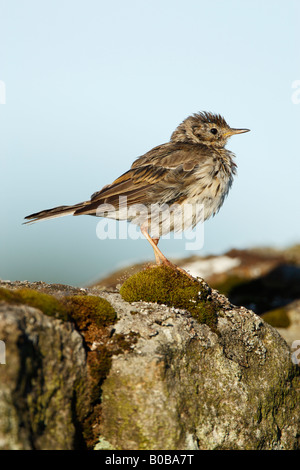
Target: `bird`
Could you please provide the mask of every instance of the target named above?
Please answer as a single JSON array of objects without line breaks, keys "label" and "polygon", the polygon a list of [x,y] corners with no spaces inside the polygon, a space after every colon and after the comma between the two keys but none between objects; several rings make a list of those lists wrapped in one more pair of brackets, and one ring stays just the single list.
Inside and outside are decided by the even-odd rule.
[{"label": "bird", "polygon": [[[245,128],[231,128],[221,115],[202,111],[189,116],[181,122],[171,135],[169,142],[157,146],[136,159],[128,170],[112,182],[93,194],[89,200],[73,205],[64,205],[34,213],[25,217],[27,223],[69,215],[88,215],[128,221],[140,226],[141,232],[152,246],[157,265],[165,265],[183,271],[183,270],[168,260],[158,247],[160,237],[169,232],[193,228],[201,221],[206,220],[218,212],[230,190],[237,167],[234,153],[225,148],[229,137],[250,131]],[[184,228],[182,222],[184,209],[191,208],[184,220]]]}]

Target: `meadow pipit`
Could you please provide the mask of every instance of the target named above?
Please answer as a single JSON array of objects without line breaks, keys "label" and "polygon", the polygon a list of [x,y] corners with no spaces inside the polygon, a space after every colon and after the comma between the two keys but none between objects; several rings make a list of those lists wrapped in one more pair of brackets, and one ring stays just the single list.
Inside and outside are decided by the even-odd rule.
[{"label": "meadow pipit", "polygon": [[[91,215],[129,221],[140,225],[141,231],[153,247],[157,263],[162,263],[174,267],[161,252],[157,246],[160,236],[172,230],[176,231],[195,227],[201,218],[207,219],[219,210],[231,186],[236,169],[233,153],[224,148],[231,135],[248,132],[248,129],[230,128],[223,117],[207,112],[200,112],[185,119],[174,131],[169,142],[158,146],[136,159],[130,169],[113,182],[92,195],[90,200],[69,206],[61,206],[35,213],[25,217],[31,222],[67,215]],[[189,212],[189,216],[184,221],[184,227],[182,227],[182,215],[179,209],[188,206],[196,209]],[[203,207],[202,213],[195,208],[199,206]],[[156,207],[163,208],[159,213]]]}]

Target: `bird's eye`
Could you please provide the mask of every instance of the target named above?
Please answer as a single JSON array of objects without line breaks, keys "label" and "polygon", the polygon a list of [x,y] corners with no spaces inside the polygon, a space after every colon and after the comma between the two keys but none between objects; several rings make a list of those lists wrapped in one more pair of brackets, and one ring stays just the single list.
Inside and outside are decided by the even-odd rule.
[{"label": "bird's eye", "polygon": [[213,134],[216,135],[218,131],[216,128],[213,128],[209,131]]}]

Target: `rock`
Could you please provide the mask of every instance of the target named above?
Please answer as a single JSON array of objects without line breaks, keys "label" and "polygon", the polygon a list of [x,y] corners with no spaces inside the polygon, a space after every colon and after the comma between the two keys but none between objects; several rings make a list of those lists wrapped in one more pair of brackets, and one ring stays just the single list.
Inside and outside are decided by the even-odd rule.
[{"label": "rock", "polygon": [[79,444],[82,438],[78,430],[78,423],[75,408],[83,408],[86,397],[84,386],[87,374],[86,365],[86,355],[83,345],[82,337],[75,329],[73,324],[50,318],[37,309],[24,305],[11,305],[0,302],[0,339],[4,341],[6,352],[6,364],[0,366],[0,379],[1,383],[0,398],[0,449],[26,450],[31,449],[72,449]]},{"label": "rock", "polygon": [[[297,371],[291,361],[291,353],[285,342],[277,332],[253,313],[243,308],[235,308],[224,300],[223,309],[220,313],[217,333],[212,332],[206,325],[200,325],[185,312],[165,307],[160,311],[151,304],[132,304],[140,311],[133,315],[127,310],[127,315],[116,324],[116,332],[125,333],[134,329],[140,337],[132,353],[114,358],[109,374],[103,386],[101,436],[114,448],[128,449],[293,449],[299,445],[297,440],[300,412],[297,394]],[[118,294],[114,294],[119,303]]]},{"label": "rock", "polygon": [[[95,288],[82,290],[65,286],[48,285],[43,283],[0,283],[0,286],[12,289],[26,287],[50,294],[67,306],[67,320],[50,317],[30,305],[15,304],[8,300],[0,302],[0,338],[6,345],[6,364],[0,364],[1,383],[0,408],[0,449],[76,449],[83,448],[108,449],[188,450],[203,449],[299,449],[300,421],[299,384],[299,367],[292,362],[290,349],[277,330],[246,308],[233,306],[227,298],[206,286],[206,302],[212,302],[217,309],[217,323],[212,326],[202,323],[186,309],[144,301],[126,302],[118,291],[106,291]],[[106,316],[106,323],[97,322],[83,310],[84,296],[104,299],[117,315],[117,320]]]},{"label": "rock", "polygon": [[[195,255],[175,262],[194,276],[205,278],[209,285],[228,297],[231,303],[238,306],[244,306],[262,317],[279,331],[289,345],[300,340],[299,323],[299,310],[297,306],[300,301],[300,244],[284,249],[277,249],[265,247],[245,250],[239,250],[233,249],[222,255],[201,257]],[[144,268],[147,265],[135,265],[124,269],[120,270],[98,282],[96,286],[106,290],[114,290],[119,283],[123,283],[128,277]]]}]

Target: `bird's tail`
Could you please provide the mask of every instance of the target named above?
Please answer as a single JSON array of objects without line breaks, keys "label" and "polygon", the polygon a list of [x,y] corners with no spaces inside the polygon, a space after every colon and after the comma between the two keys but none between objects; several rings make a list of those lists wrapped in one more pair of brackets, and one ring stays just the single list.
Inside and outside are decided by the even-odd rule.
[{"label": "bird's tail", "polygon": [[45,220],[64,216],[69,215],[74,215],[75,211],[82,208],[86,205],[86,201],[81,203],[70,206],[59,206],[51,209],[45,210],[26,216],[25,219],[28,221],[23,223],[28,224],[37,222],[41,220]]}]

